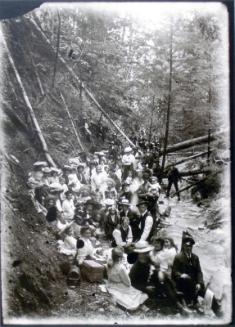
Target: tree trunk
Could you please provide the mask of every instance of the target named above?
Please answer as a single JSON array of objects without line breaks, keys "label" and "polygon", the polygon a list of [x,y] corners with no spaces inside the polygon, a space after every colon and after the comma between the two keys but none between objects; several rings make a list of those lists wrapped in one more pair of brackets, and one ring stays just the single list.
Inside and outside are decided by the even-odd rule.
[{"label": "tree trunk", "polygon": [[[67,64],[61,55],[58,55],[58,57],[61,62],[71,75],[78,84],[80,86],[81,86],[84,91],[84,92],[89,99],[95,104],[99,111],[101,111],[106,119],[110,122],[110,124],[114,126],[117,131],[125,138],[132,147],[136,147],[135,146],[133,143],[127,136],[116,124],[109,116],[104,110],[92,94],[81,81],[77,75],[74,72]],[[48,38],[47,37],[33,20],[30,19],[31,22],[40,34],[44,39],[49,46],[52,47],[50,42]]]},{"label": "tree trunk", "polygon": [[208,112],[208,121],[209,125],[208,134],[208,150],[207,163],[209,167],[210,164],[210,137],[211,131],[210,126],[211,120],[211,116],[210,112],[211,108],[211,99],[212,101],[211,87],[209,87],[208,96],[209,111]]},{"label": "tree trunk", "polygon": [[49,153],[47,145],[39,125],[28,97],[24,87],[21,80],[20,76],[15,65],[9,49],[6,42],[6,41],[3,35],[3,43],[6,49],[7,55],[8,53],[8,58],[16,77],[17,81],[22,92],[23,97],[30,116],[32,121],[39,140],[45,157],[48,162],[51,166],[56,167],[56,165],[53,160]]},{"label": "tree trunk", "polygon": [[[170,153],[186,149],[196,145],[200,145],[208,142],[208,135],[204,136],[203,136],[195,138],[185,141],[172,145],[167,148],[166,153]],[[217,137],[222,135],[229,131],[227,130],[223,130],[221,131],[216,133],[212,133],[210,136],[210,142],[217,140]],[[159,153],[162,155],[163,153],[164,152]]]},{"label": "tree trunk", "polygon": [[151,115],[150,121],[149,136],[149,143],[151,142],[152,134],[153,117],[154,110],[155,108],[154,109],[155,102],[154,104],[155,96],[153,96],[152,106]]},{"label": "tree trunk", "polygon": [[202,152],[189,157],[183,159],[178,161],[179,162],[173,163],[175,164],[171,164],[167,166],[166,166],[165,170],[166,170],[171,167],[174,166],[178,165],[185,162],[192,160],[198,157],[205,156],[203,155],[208,155],[208,151],[204,151],[206,152]]},{"label": "tree trunk", "polygon": [[168,91],[167,110],[166,125],[165,130],[164,145],[163,150],[162,167],[162,171],[164,171],[166,157],[167,151],[166,153],[168,142],[169,130],[170,118],[170,114],[172,98],[170,97],[172,97],[171,92],[172,94],[172,71],[173,43],[173,36],[172,23],[171,21],[170,30],[170,48],[169,67],[169,78]]},{"label": "tree trunk", "polygon": [[64,104],[64,106],[69,118],[77,140],[79,146],[82,150],[83,152],[84,150],[84,148],[82,144],[79,136],[77,131],[72,117],[69,110],[64,98],[61,92],[60,95],[60,96]]},{"label": "tree trunk", "polygon": [[52,84],[52,88],[54,88],[55,82],[56,73],[58,64],[58,59],[60,43],[61,26],[61,20],[59,12],[58,13],[58,27],[57,36],[56,53],[53,72]]}]

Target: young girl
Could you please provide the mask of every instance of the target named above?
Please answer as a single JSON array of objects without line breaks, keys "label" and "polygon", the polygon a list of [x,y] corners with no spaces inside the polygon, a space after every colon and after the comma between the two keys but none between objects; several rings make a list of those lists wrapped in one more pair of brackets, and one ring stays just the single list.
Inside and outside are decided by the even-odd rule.
[{"label": "young girl", "polygon": [[171,269],[173,264],[174,258],[177,253],[177,249],[172,239],[170,238],[154,238],[153,236],[152,242],[154,246],[154,250],[150,253],[150,258],[154,266],[157,268],[158,272],[158,278],[160,282],[164,282],[164,281],[167,277],[170,278],[171,276]]},{"label": "young girl", "polygon": [[112,260],[108,262],[108,270],[107,268],[108,277],[107,290],[113,297],[116,303],[129,310],[136,310],[140,305],[144,303],[148,296],[142,292],[136,289],[131,286],[131,282],[127,271],[125,267],[122,262],[123,260],[123,251],[121,247],[117,247],[112,250]]}]

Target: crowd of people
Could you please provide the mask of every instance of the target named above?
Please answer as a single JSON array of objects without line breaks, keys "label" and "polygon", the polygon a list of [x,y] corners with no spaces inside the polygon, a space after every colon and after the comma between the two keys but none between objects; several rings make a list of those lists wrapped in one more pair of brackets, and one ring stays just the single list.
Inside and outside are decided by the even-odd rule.
[{"label": "crowd of people", "polygon": [[[134,142],[138,147],[127,146],[120,150],[120,146],[111,141],[109,148],[92,154],[80,153],[74,158],[70,158],[65,166],[60,169],[48,166],[47,162],[41,161],[35,162],[28,178],[28,186],[33,200],[38,211],[44,213],[47,221],[58,237],[58,250],[72,258],[72,262],[81,267],[87,259],[103,263],[107,273],[107,289],[117,303],[128,310],[135,310],[149,298],[156,299],[167,298],[169,303],[183,314],[188,314],[193,310],[202,310],[198,303],[198,296],[203,297],[216,314],[220,312],[218,302],[211,291],[205,287],[199,259],[192,251],[194,240],[190,234],[184,232],[182,238],[182,247],[179,252],[173,239],[167,236],[161,238],[159,231],[164,220],[170,213],[170,207],[166,205],[167,198],[160,201],[159,196],[166,191],[161,186],[162,176],[159,167],[159,151],[157,143],[146,144],[141,137]],[[169,197],[170,188],[174,183],[177,193],[180,174],[174,166],[168,176],[168,186],[165,198]]]}]

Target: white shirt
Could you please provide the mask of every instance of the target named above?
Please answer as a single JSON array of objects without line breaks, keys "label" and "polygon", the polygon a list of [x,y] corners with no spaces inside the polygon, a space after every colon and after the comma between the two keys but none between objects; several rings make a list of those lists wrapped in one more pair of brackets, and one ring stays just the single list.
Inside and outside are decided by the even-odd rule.
[{"label": "white shirt", "polygon": [[129,225],[128,230],[127,238],[126,242],[122,240],[121,233],[122,232],[118,229],[115,229],[113,232],[113,236],[118,247],[119,246],[124,246],[124,245],[132,243],[133,237],[131,228]]},{"label": "white shirt", "polygon": [[[148,215],[146,218],[145,222],[145,226],[143,232],[141,236],[140,241],[146,241],[149,235],[153,225],[153,219],[151,215]],[[140,216],[144,216],[147,210],[146,211]],[[140,222],[139,227],[141,227],[141,223]]]},{"label": "white shirt", "polygon": [[63,201],[62,208],[63,212],[63,216],[64,218],[69,220],[73,219],[75,210],[74,202],[72,198],[71,200],[66,199]]},{"label": "white shirt", "polygon": [[126,166],[128,166],[135,163],[135,158],[133,154],[124,154],[122,158],[122,164]]},{"label": "white shirt", "polygon": [[106,172],[102,172],[98,174],[97,173],[93,174],[91,178],[91,186],[93,191],[99,190],[103,183],[105,183],[105,179],[106,180],[108,176]]},{"label": "white shirt", "polygon": [[165,248],[163,250],[155,252],[154,250],[150,252],[150,258],[153,263],[158,264],[159,264],[161,272],[162,271],[166,271],[170,268],[172,267],[173,263],[176,253],[176,249],[173,247],[169,249]]},{"label": "white shirt", "polygon": [[79,264],[82,264],[84,260],[85,260],[87,256],[93,256],[95,251],[95,250],[90,240],[89,239],[81,238],[80,238],[84,243],[84,247],[80,249],[78,249],[78,254],[77,259]]}]

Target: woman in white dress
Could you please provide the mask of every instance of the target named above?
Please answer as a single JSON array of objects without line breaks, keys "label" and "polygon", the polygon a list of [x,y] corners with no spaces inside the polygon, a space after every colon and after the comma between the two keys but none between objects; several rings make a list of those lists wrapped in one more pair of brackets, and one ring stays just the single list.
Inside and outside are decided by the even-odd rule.
[{"label": "woman in white dress", "polygon": [[131,286],[131,282],[127,271],[125,267],[122,262],[123,260],[123,248],[117,247],[112,250],[112,261],[108,263],[108,267],[107,271],[108,275],[107,291],[112,295],[115,302],[128,310],[134,310],[138,309],[140,305],[144,303],[148,297],[146,294],[138,290]]}]

